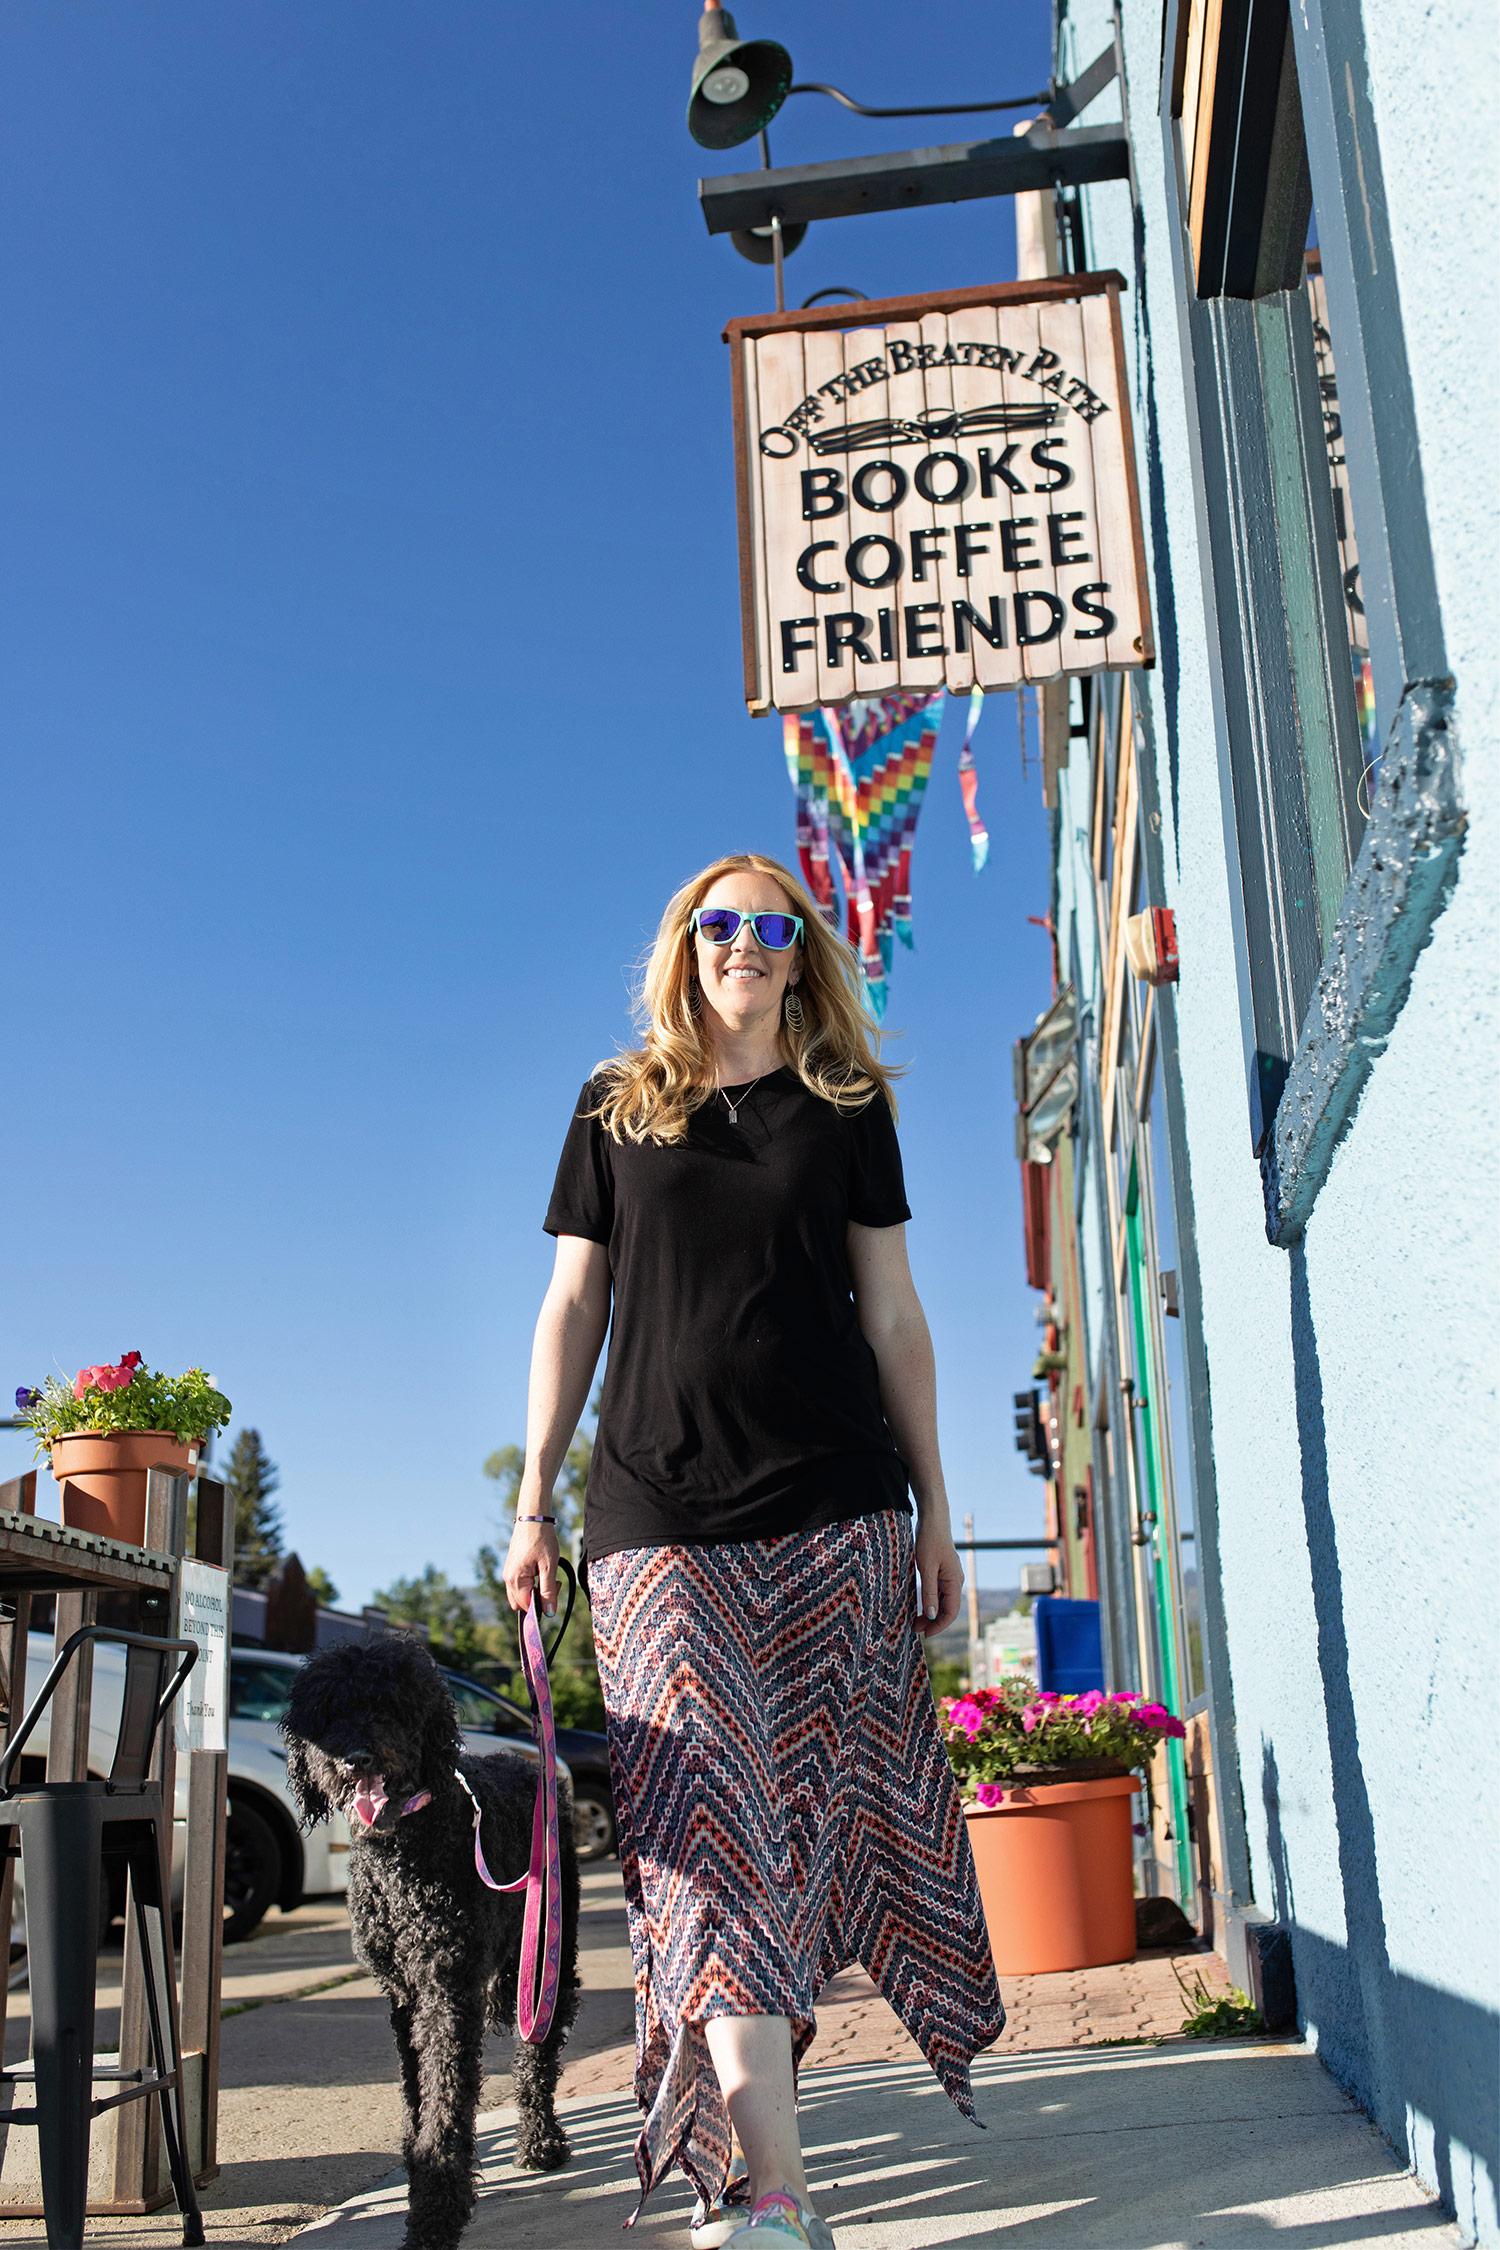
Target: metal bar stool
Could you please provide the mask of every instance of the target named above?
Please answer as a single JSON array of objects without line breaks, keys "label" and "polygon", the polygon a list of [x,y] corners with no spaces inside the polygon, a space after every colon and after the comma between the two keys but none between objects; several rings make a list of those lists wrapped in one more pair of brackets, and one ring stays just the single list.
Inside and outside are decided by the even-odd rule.
[{"label": "metal bar stool", "polygon": [[[0,2124],[37,2126],[48,2250],[83,2250],[92,2117],[155,2093],[160,2099],[163,2137],[185,2245],[203,2245],[204,2229],[188,2164],[179,2023],[170,1926],[170,1819],[150,1767],[158,1731],[197,1658],[197,1644],[87,1624],[68,1639],[0,1760],[0,1833],[6,1853],[14,1849],[10,1829],[18,1829],[25,1877],[33,2042],[33,2064],[0,2071],[0,2082],[35,2079],[36,2108],[0,2111]],[[125,1644],[128,1649],[119,1733],[109,1779],[11,1785],[21,1751],[79,1646],[96,1638]],[[122,1860],[128,1871],[145,1978],[152,2068],[150,2073],[98,2065],[93,2057],[101,1866]],[[119,2091],[95,2100],[92,2085],[97,2080],[129,2081]],[[171,1657],[182,1658],[168,1678]]]}]

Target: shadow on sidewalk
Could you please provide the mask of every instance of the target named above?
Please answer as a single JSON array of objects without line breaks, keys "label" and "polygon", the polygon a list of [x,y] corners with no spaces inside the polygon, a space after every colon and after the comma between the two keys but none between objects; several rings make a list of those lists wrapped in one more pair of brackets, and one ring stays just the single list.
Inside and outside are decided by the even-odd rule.
[{"label": "shadow on sidewalk", "polygon": [[[843,2250],[926,2250],[1000,2235],[1047,2250],[1257,2250],[1434,2249],[1459,2243],[1458,2233],[1407,2175],[1397,2171],[1381,2139],[1304,2048],[1241,2041],[1192,2049],[1038,2054],[978,2063],[974,2083],[989,2130],[979,2134],[954,2112],[922,2064],[808,2072],[801,2107],[813,2194]],[[512,2123],[506,2111],[484,2121],[484,2194],[463,2250],[503,2250],[526,2243],[576,2250],[615,2245],[634,2201],[634,2108],[628,2097],[597,2097],[565,2104],[575,2157],[566,2172],[541,2178],[509,2169]],[[359,2250],[396,2250],[404,2219],[404,2183],[398,2174],[308,2231],[357,2234]],[[690,2196],[680,2179],[658,2193],[633,2234],[636,2242],[683,2241]]]}]

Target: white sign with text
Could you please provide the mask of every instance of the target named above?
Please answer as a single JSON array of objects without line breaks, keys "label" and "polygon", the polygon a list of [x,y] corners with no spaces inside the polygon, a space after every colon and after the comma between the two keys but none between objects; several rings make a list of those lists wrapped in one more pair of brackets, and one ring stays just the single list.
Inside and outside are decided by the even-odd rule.
[{"label": "white sign with text", "polygon": [[232,1598],[227,1571],[189,1558],[180,1564],[179,1635],[198,1643],[199,1656],[174,1704],[176,1746],[179,1753],[198,1750],[223,1751],[227,1746],[228,1658]]},{"label": "white sign with text", "polygon": [[746,698],[750,711],[798,710],[903,690],[967,692],[1151,664],[1153,654],[1119,305],[1120,275],[1103,273],[736,321],[725,331],[734,359]]}]

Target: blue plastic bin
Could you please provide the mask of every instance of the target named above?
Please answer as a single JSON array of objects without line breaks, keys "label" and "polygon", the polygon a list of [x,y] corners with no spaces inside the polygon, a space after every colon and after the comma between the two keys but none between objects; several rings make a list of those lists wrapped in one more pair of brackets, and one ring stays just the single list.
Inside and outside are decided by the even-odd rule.
[{"label": "blue plastic bin", "polygon": [[1039,1690],[1065,1694],[1080,1694],[1105,1688],[1099,1602],[1053,1596],[1036,1599],[1033,1609],[1036,1632],[1037,1677]]}]

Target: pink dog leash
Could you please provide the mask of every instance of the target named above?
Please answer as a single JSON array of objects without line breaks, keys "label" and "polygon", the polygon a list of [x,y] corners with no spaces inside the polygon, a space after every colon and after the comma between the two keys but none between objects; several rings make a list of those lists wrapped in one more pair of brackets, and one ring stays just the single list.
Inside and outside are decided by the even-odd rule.
[{"label": "pink dog leash", "polygon": [[530,1864],[524,1874],[509,1884],[496,1881],[487,1867],[481,1844],[481,1806],[461,1771],[455,1775],[474,1807],[474,1849],[476,1870],[484,1885],[497,1892],[527,1891],[518,1979],[517,2024],[521,2037],[532,2045],[544,2042],[553,2020],[560,1982],[562,1912],[555,1725],[548,1673],[549,1655],[554,1657],[570,1619],[577,1585],[567,1560],[559,1561],[569,1583],[568,1606],[548,1652],[539,1624],[539,1592],[518,1619],[522,1665],[532,1705],[534,1728],[541,1758],[535,1804]]}]

